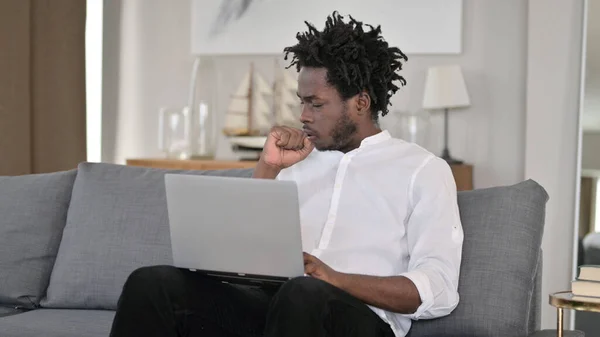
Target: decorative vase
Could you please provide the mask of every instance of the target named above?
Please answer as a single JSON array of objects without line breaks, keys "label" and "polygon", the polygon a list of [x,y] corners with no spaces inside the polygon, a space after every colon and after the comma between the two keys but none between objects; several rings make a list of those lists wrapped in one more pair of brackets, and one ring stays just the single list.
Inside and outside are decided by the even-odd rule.
[{"label": "decorative vase", "polygon": [[398,120],[398,133],[400,138],[408,142],[414,143],[426,148],[428,145],[428,141],[430,125],[430,119],[429,114],[425,111],[420,111],[416,112],[397,112]]},{"label": "decorative vase", "polygon": [[192,128],[193,133],[191,136],[192,142],[192,146],[190,150],[190,157],[193,159],[214,159],[217,147],[216,140],[217,138],[216,115],[211,107],[211,105],[204,101],[200,101],[191,112],[193,121]]},{"label": "decorative vase", "polygon": [[196,109],[191,110],[187,107],[181,108],[162,108],[159,112],[159,150],[165,154],[167,158],[180,159],[214,159],[216,150],[216,124],[215,115],[211,113],[210,104],[200,101]]},{"label": "decorative vase", "polygon": [[188,114],[187,108],[165,108],[167,107],[159,109],[159,128],[158,141],[159,150],[164,153],[167,158],[180,159],[185,159],[190,156],[187,135],[188,128],[186,119]]},{"label": "decorative vase", "polygon": [[[186,116],[186,123],[187,127],[186,136],[189,146],[189,159],[214,159],[217,151],[217,126],[218,108],[217,104],[219,77],[216,68],[215,58],[211,57],[202,57],[198,56],[195,60],[192,69],[188,101],[187,107],[192,107]],[[204,78],[214,79],[203,81]]]}]

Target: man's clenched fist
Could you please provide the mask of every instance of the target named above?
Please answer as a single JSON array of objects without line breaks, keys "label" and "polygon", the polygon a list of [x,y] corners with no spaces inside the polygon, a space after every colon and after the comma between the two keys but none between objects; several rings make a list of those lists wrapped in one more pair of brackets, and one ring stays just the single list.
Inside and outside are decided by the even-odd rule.
[{"label": "man's clenched fist", "polygon": [[307,136],[302,130],[283,126],[274,126],[271,130],[265,143],[261,157],[261,161],[270,166],[282,169],[289,167],[305,159],[313,150],[314,146]]}]

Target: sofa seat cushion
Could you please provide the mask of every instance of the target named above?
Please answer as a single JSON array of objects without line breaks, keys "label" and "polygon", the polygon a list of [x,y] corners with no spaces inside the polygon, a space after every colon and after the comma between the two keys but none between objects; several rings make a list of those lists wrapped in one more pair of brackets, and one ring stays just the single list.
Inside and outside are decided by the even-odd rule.
[{"label": "sofa seat cushion", "polygon": [[458,201],[464,233],[464,242],[458,292],[460,296],[460,301],[456,309],[448,316],[431,320],[414,321],[409,337],[441,337],[468,336],[513,337],[528,335],[534,328],[529,326],[532,303],[534,299],[534,291],[545,218],[545,207],[548,197],[546,191],[534,181],[530,180],[518,184],[458,193]]},{"label": "sofa seat cushion", "polygon": [[24,310],[16,309],[13,307],[7,307],[0,305],[0,317],[8,316],[21,313]]},{"label": "sofa seat cushion", "polygon": [[[548,329],[546,330],[541,330],[534,333],[528,336],[529,337],[556,337],[557,335],[557,330]],[[563,336],[566,337],[585,337],[585,333],[581,331],[577,330],[564,330],[563,332]]]},{"label": "sofa seat cushion", "polygon": [[62,172],[9,177],[0,177],[0,305],[4,306],[21,307],[32,309],[38,305],[47,287],[55,260],[66,221],[74,181],[77,174],[76,170]]},{"label": "sofa seat cushion", "polygon": [[114,310],[126,279],[131,272],[140,267],[159,264],[172,264],[164,177],[165,173],[180,173],[200,175],[209,174],[251,177],[252,170],[196,171],[164,170],[108,164],[83,163],[78,168],[78,174],[73,187],[73,194],[62,239],[48,289],[46,298],[40,303],[45,308],[110,309]]},{"label": "sofa seat cushion", "polygon": [[115,313],[112,311],[90,310],[71,310],[49,309],[38,309],[16,315],[4,317],[0,317],[0,331],[2,337],[105,337],[109,335]]}]

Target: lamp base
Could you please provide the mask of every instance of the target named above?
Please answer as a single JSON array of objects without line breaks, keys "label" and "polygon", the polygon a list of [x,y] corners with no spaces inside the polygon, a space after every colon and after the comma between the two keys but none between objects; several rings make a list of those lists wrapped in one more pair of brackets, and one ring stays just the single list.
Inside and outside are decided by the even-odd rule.
[{"label": "lamp base", "polygon": [[462,160],[457,160],[459,159],[452,158],[447,147],[443,150],[441,157],[440,155],[440,158],[444,160],[450,165],[460,165],[464,163]]},{"label": "lamp base", "polygon": [[460,165],[464,164],[464,161],[455,159],[453,158],[441,158],[443,159],[450,165]]}]

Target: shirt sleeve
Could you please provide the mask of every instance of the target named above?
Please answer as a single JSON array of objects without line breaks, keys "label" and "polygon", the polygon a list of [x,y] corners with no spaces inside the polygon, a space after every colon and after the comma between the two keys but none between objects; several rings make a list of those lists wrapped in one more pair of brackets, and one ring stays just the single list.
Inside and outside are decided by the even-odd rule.
[{"label": "shirt sleeve", "polygon": [[459,302],[458,285],[462,251],[463,233],[457,202],[457,193],[455,181],[449,166],[443,159],[432,156],[424,161],[421,166],[413,175],[409,189],[409,202],[411,206],[409,216],[406,223],[406,232],[410,258],[407,272],[402,274],[413,282],[418,290],[422,303],[415,313],[406,316],[414,320],[423,319],[430,319],[448,315],[455,309]]}]

